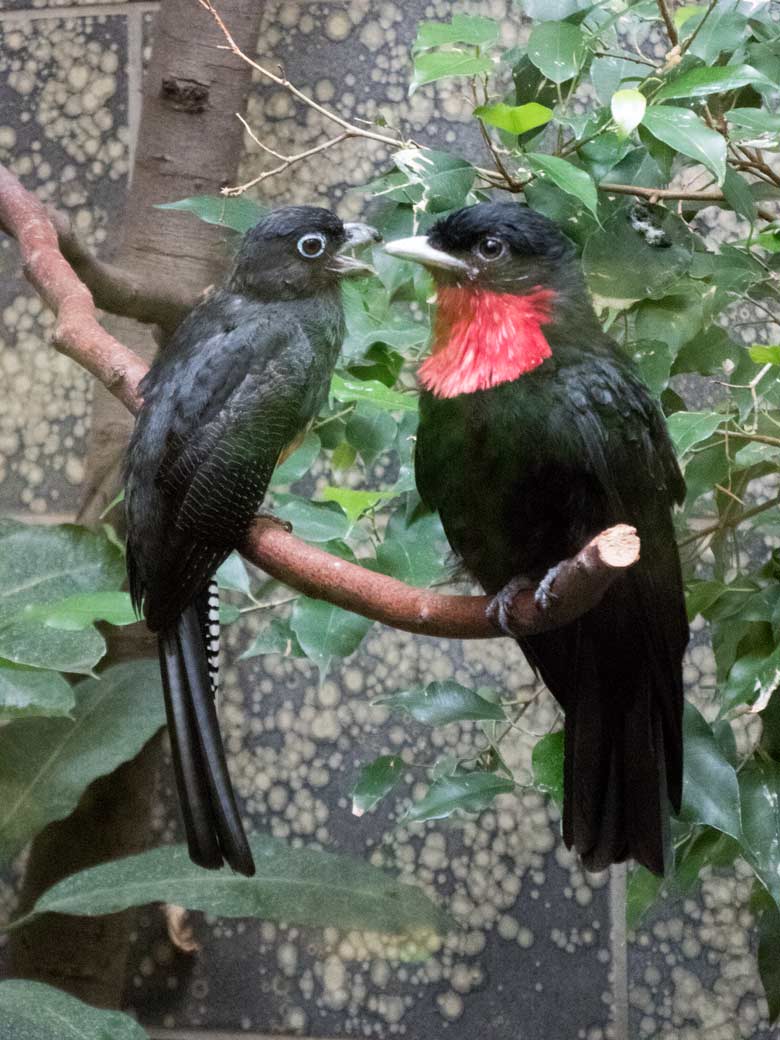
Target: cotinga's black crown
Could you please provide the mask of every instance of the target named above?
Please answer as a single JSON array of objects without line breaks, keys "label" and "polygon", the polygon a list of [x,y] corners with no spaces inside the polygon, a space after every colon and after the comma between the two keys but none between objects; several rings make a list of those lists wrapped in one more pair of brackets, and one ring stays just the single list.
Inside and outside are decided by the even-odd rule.
[{"label": "cotinga's black crown", "polygon": [[461,209],[437,222],[429,233],[429,242],[435,247],[455,254],[469,252],[478,241],[488,235],[497,235],[506,241],[513,253],[528,257],[541,257],[553,261],[572,257],[574,252],[571,244],[554,222],[527,207],[515,202],[488,202]]}]

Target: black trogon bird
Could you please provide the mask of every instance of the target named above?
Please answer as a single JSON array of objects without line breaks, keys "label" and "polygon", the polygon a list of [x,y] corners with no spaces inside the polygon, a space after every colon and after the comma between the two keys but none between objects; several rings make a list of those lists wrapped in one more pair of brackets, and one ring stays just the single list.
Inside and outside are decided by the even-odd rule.
[{"label": "black trogon bird", "polygon": [[139,386],[144,400],[128,449],[125,468],[128,576],[132,600],[158,638],[159,654],[174,769],[190,855],[195,863],[208,868],[229,867],[247,876],[254,873],[253,859],[241,822],[222,747],[215,704],[218,672],[219,606],[214,573],[232,550],[242,544],[264,496],[275,466],[294,447],[324,403],[345,329],[339,279],[367,268],[343,250],[380,237],[365,224],[345,224],[329,210],[307,205],[274,210],[245,235],[228,279],[184,318]]},{"label": "black trogon bird", "polygon": [[565,711],[563,839],[594,872],[631,857],[657,874],[663,873],[669,846],[669,804],[679,812],[682,786],[682,659],[689,635],[671,513],[686,491],[662,414],[628,358],[601,329],[571,244],[552,221],[514,202],[477,204],[438,220],[427,235],[388,243],[389,254],[428,266],[438,287],[431,356],[420,366],[421,400],[415,459],[417,487],[424,503],[438,511],[451,547],[488,593],[510,595],[517,577],[539,586],[540,602],[553,593],[551,567],[575,554],[596,534],[620,521],[635,526],[641,539],[641,560],[609,588],[599,605],[561,629],[518,639],[528,659]]}]

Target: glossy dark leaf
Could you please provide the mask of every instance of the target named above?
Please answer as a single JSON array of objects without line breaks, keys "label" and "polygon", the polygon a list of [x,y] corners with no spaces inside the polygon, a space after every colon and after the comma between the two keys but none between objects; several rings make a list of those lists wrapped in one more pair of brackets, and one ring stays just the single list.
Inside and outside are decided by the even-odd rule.
[{"label": "glossy dark leaf", "polygon": [[322,601],[300,596],[295,602],[289,624],[307,657],[318,667],[322,676],[328,672],[332,659],[347,657],[355,652],[372,625],[372,621]]},{"label": "glossy dark leaf", "polygon": [[400,822],[406,823],[447,818],[457,811],[472,813],[478,813],[489,807],[499,794],[508,793],[514,790],[514,782],[508,778],[493,772],[473,772],[442,777],[431,784],[425,797],[411,806]]},{"label": "glossy dark leaf", "polygon": [[502,721],[507,717],[501,706],[488,700],[475,691],[451,680],[429,683],[426,687],[412,689],[382,696],[376,699],[373,703],[383,705],[394,711],[404,712],[419,722],[434,726],[458,721],[475,720],[486,720]]},{"label": "glossy dark leaf", "polygon": [[65,717],[71,714],[75,702],[72,688],[58,672],[23,667],[8,662],[0,661],[0,721],[36,716],[51,717]]},{"label": "glossy dark leaf", "polygon": [[584,34],[579,27],[567,22],[555,22],[550,21],[538,23],[534,26],[528,41],[527,50],[528,56],[535,66],[549,79],[555,83],[562,83],[572,78],[579,71],[587,52]]},{"label": "glossy dark leaf", "polygon": [[95,1008],[62,991],[35,981],[20,979],[11,979],[0,982],[0,1019],[6,1040],[148,1040],[147,1034],[135,1020],[120,1012]]},{"label": "glossy dark leaf", "polygon": [[691,823],[708,825],[737,839],[741,839],[740,797],[736,771],[724,754],[710,727],[695,707],[686,701],[683,727],[684,741],[684,776],[682,804],[680,818]]},{"label": "glossy dark leaf", "polygon": [[219,917],[254,917],[304,926],[367,930],[407,937],[446,930],[452,922],[419,890],[360,860],[307,847],[291,847],[267,835],[254,835],[249,839],[258,872],[250,878],[228,872],[205,871],[191,862],[184,845],[169,845],[82,871],[55,884],[40,897],[25,922],[47,912],[77,915],[102,915],[154,902],[171,903]]},{"label": "glossy dark leaf", "polygon": [[564,737],[563,730],[545,735],[535,744],[532,754],[532,767],[535,786],[551,796],[560,807],[563,802],[563,773],[564,751]]},{"label": "glossy dark leaf", "polygon": [[398,785],[403,775],[404,764],[400,756],[386,755],[378,758],[362,767],[357,781],[352,791],[352,814],[358,817],[371,810]]},{"label": "glossy dark leaf", "polygon": [[181,211],[191,213],[204,222],[227,227],[237,232],[244,233],[257,224],[268,212],[268,208],[243,195],[236,197],[203,195],[183,199],[171,203],[157,204],[155,209]]},{"label": "glossy dark leaf", "polygon": [[86,679],[74,688],[76,702],[71,718],[26,718],[15,721],[0,729],[0,862],[7,862],[48,823],[65,817],[74,809],[88,784],[133,757],[165,722],[158,663],[152,659],[116,665],[103,673],[99,679]]},{"label": "glossy dark leaf", "polygon": [[769,904],[761,915],[759,927],[759,941],[757,955],[758,968],[768,1007],[770,1024],[776,1022],[780,1014],[780,911],[775,904]]},{"label": "glossy dark leaf", "polygon": [[743,853],[775,902],[780,906],[780,763],[754,757],[739,773],[739,782],[742,812]]},{"label": "glossy dark leaf", "polygon": [[296,536],[310,542],[320,543],[343,538],[349,530],[349,521],[343,510],[334,503],[324,503],[314,502],[296,496],[277,494],[274,498],[273,513],[280,519],[290,523]]}]

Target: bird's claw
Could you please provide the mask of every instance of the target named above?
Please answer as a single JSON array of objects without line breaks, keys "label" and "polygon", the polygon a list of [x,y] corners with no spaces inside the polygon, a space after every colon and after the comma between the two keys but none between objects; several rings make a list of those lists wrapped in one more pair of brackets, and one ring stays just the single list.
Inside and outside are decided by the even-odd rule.
[{"label": "bird's claw", "polygon": [[293,528],[292,523],[281,518],[269,511],[261,510],[256,515],[254,519],[271,522],[283,528],[288,533],[292,532]]},{"label": "bird's claw", "polygon": [[550,568],[538,585],[534,598],[535,603],[538,609],[545,611],[549,610],[558,597],[552,590],[555,582],[560,570],[560,564]]},{"label": "bird's claw", "polygon": [[523,575],[519,575],[509,581],[494,597],[488,606],[486,613],[489,620],[507,635],[512,636],[516,635],[512,628],[511,611],[514,601],[520,593],[535,588],[535,583]]}]

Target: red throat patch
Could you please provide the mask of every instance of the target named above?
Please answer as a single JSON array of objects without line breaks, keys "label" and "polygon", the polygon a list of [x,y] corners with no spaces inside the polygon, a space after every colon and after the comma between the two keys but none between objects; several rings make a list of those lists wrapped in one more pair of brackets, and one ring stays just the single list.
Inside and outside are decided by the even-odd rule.
[{"label": "red throat patch", "polygon": [[466,287],[442,287],[437,294],[437,307],[432,344],[432,354],[419,368],[419,378],[423,386],[437,396],[447,398],[488,388],[510,381],[538,367],[553,353],[540,327],[550,320],[552,302],[556,294],[553,290],[537,288],[528,295],[507,294]]}]

